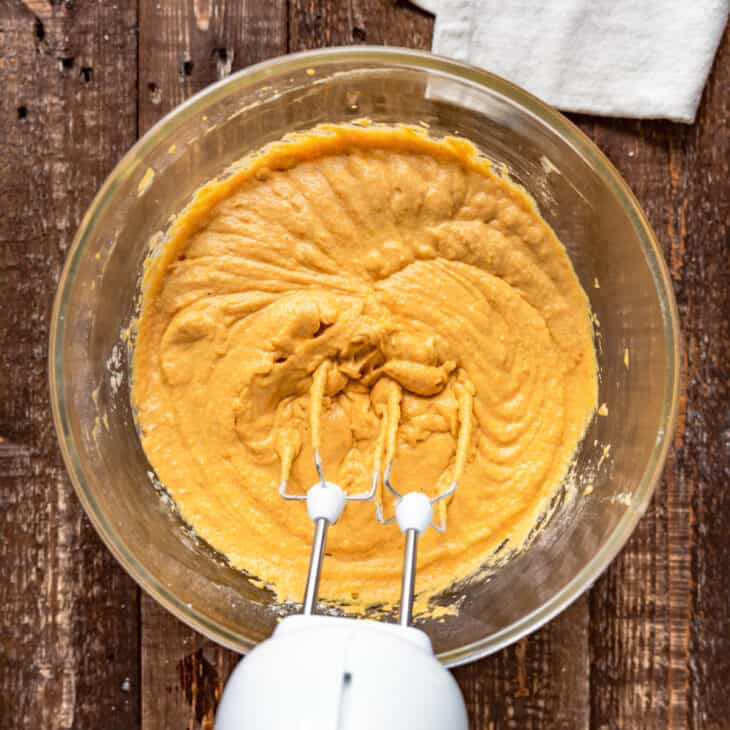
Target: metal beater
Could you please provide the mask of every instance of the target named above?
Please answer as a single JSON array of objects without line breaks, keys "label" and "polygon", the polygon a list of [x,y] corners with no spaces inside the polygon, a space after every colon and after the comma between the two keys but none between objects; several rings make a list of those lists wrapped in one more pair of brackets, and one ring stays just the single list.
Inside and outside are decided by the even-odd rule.
[{"label": "metal beater", "polygon": [[[418,536],[430,526],[442,533],[446,529],[445,509],[438,523],[433,521],[434,505],[445,505],[455,491],[463,465],[471,428],[471,400],[468,394],[459,401],[460,422],[454,477],[446,490],[432,498],[419,491],[402,494],[393,486],[391,478],[400,412],[400,389],[392,388],[383,412],[375,452],[370,490],[349,496],[337,484],[326,480],[320,452],[320,423],[328,366],[325,362],[314,374],[310,400],[310,423],[314,461],[319,480],[303,496],[287,493],[288,474],[293,455],[283,458],[279,493],[284,499],[305,501],[315,527],[302,614],[287,617],[279,624],[271,638],[256,647],[236,668],[226,687],[216,716],[216,730],[272,730],[315,727],[319,730],[400,730],[404,727],[418,727],[422,730],[467,730],[467,716],[461,692],[450,673],[435,658],[427,634],[411,626]],[[314,614],[328,528],[337,522],[347,501],[369,501],[376,498],[376,517],[383,525],[395,520],[406,537],[403,566],[399,625]],[[396,500],[394,515],[385,519],[379,490],[383,450],[387,460],[381,483]]]}]

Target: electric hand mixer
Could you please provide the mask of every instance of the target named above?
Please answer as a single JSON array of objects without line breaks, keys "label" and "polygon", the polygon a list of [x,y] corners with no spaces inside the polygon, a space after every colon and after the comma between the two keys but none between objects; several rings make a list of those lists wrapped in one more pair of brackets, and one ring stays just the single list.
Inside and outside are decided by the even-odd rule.
[{"label": "electric hand mixer", "polygon": [[[454,494],[463,465],[471,428],[471,394],[464,389],[459,400],[460,423],[453,480],[445,491],[432,499],[422,492],[399,493],[390,481],[400,412],[400,388],[393,381],[388,393],[376,446],[372,482],[368,492],[348,496],[337,484],[326,480],[320,454],[320,419],[327,372],[326,362],[314,373],[310,405],[310,421],[313,451],[318,480],[304,496],[287,493],[288,474],[293,456],[290,452],[282,458],[282,476],[279,492],[284,499],[305,501],[315,528],[302,613],[284,618],[268,641],[263,642],[239,663],[228,681],[216,717],[216,730],[291,730],[315,728],[321,730],[386,730],[416,727],[420,730],[466,730],[467,717],[462,695],[452,675],[436,660],[427,634],[411,626],[418,536],[430,527],[442,532],[446,527],[444,511],[438,523],[433,521],[434,505],[443,504]],[[376,518],[383,524],[396,520],[405,537],[399,624],[314,614],[328,527],[336,523],[348,501],[367,501],[376,499]],[[387,457],[382,482],[396,500],[395,515],[385,520],[379,491],[381,462],[384,449]]]}]

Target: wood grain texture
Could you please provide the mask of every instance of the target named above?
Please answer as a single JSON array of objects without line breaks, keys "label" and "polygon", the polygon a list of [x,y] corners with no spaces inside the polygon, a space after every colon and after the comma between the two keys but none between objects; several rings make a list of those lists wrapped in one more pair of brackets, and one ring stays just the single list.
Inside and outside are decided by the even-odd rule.
[{"label": "wood grain texture", "polygon": [[[137,590],[99,542],[73,496],[58,455],[48,409],[45,361],[49,307],[64,255],[82,213],[103,178],[136,137],[191,94],[236,69],[287,51],[359,43],[429,48],[433,19],[407,3],[394,0],[119,0],[115,2],[16,0],[0,4],[0,66],[2,135],[0,139],[0,273],[7,292],[0,315],[0,578],[0,720],[9,728],[123,728],[153,730],[210,728],[222,686],[238,658],[182,625]],[[683,391],[680,422],[661,488],[629,543],[591,592],[543,629],[498,654],[456,671],[475,730],[509,728],[601,730],[629,728],[715,730],[730,727],[730,539],[728,535],[730,452],[730,38],[726,32],[695,125],[573,117],[625,175],[647,213],[670,264],[683,327]]]},{"label": "wood grain texture", "polygon": [[126,729],[138,725],[138,632],[137,589],[96,536],[73,493],[61,461],[49,409],[46,359],[50,308],[62,263],[80,219],[106,174],[135,139],[136,8],[88,2],[51,3],[26,1],[0,3],[0,206],[0,271],[3,299],[0,317],[0,519],[0,723],[3,728],[60,729],[100,727]]},{"label": "wood grain texture", "polygon": [[139,130],[141,134],[184,100],[211,83],[251,64],[285,53],[287,49],[287,0],[247,0],[232,2],[219,0],[139,0]]},{"label": "wood grain texture", "polygon": [[[287,5],[285,0],[230,2],[223,0],[176,0],[169,2],[142,0],[140,4],[138,131],[142,134],[165,114],[193,94],[238,69],[287,52]],[[145,730],[176,728],[192,730],[212,728],[215,709],[225,681],[240,657],[236,654],[214,644],[178,621],[146,595],[141,594],[141,727]]]},{"label": "wood grain texture", "polygon": [[293,52],[321,47],[364,44],[408,47],[426,49],[430,48],[433,23],[433,17],[408,3],[395,0],[289,0],[289,50]]},{"label": "wood grain texture", "polygon": [[[676,450],[669,472],[672,516],[679,525],[684,520],[694,543],[687,586],[690,593],[686,606],[679,600],[672,602],[672,632],[677,635],[672,654],[685,657],[690,670],[689,697],[687,701],[688,726],[696,730],[727,728],[730,724],[730,548],[727,523],[730,504],[730,232],[730,28],[726,32],[705,96],[698,126],[685,132],[686,138],[674,146],[674,165],[670,167],[676,236],[670,238],[670,256],[685,340],[686,404],[675,440]],[[688,549],[681,531],[671,548],[672,564]],[[689,622],[689,636],[676,630],[682,617]],[[675,697],[670,697],[670,720],[674,720]]]},{"label": "wood grain texture", "polygon": [[465,696],[472,729],[496,730],[500,728],[558,728],[562,730],[586,730],[590,727],[588,624],[588,600],[584,596],[545,627],[495,655],[457,669],[455,674]]},{"label": "wood grain texture", "polygon": [[579,119],[629,182],[645,210],[665,252],[674,283],[683,330],[683,389],[678,427],[662,483],[647,514],[626,547],[591,593],[591,706],[593,727],[698,728],[727,728],[730,724],[730,699],[727,692],[730,658],[730,600],[728,590],[730,545],[721,515],[727,514],[729,498],[724,487],[730,467],[728,389],[730,383],[728,315],[730,310],[729,160],[730,37],[727,31],[705,92],[697,123],[691,126],[659,122]]},{"label": "wood grain texture", "polygon": [[142,660],[141,681],[141,729],[146,730],[210,730],[213,726],[215,710],[221,695],[225,681],[240,658],[237,654],[215,644],[177,620],[143,593],[141,614],[142,620],[141,647]]},{"label": "wood grain texture", "polygon": [[[672,640],[669,620],[670,602],[686,601],[690,550],[677,550],[670,572],[670,546],[676,542],[687,523],[679,521],[677,484],[671,483],[671,468],[629,542],[590,594],[591,694],[591,721],[594,728],[617,728],[641,726],[647,728],[667,727],[670,690],[670,682],[674,684],[675,699],[682,700],[681,687],[687,683],[687,657],[675,657],[671,673],[669,664]],[[667,215],[673,209],[669,182],[669,145],[673,135],[681,132],[682,127],[670,123],[578,118],[582,126],[625,176],[644,208],[662,244],[666,245]],[[688,617],[684,617],[679,629],[689,631]],[[670,503],[675,513],[669,516]]]}]

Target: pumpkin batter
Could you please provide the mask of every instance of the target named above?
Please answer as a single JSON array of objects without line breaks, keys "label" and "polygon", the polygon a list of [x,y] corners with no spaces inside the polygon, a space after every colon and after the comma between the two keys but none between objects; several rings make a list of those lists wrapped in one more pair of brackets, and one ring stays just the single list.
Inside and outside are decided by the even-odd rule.
[{"label": "pumpkin batter", "polygon": [[[385,449],[394,458],[393,481],[401,491],[420,489],[437,495],[461,472],[458,490],[449,503],[447,532],[426,531],[419,542],[417,591],[425,599],[479,569],[502,542],[519,549],[563,478],[596,404],[597,379],[588,302],[564,249],[527,194],[492,170],[470,143],[452,138],[438,141],[415,129],[324,125],[309,133],[292,135],[241,162],[225,180],[206,184],[179,217],[147,270],[133,362],[133,397],[147,457],[189,524],[234,564],[270,585],[280,600],[302,598],[313,527],[301,503],[283,502],[276,491],[282,476],[289,478],[289,491],[302,493],[316,481],[311,441],[319,443],[327,477],[350,493],[368,490],[374,465]],[[378,525],[372,503],[350,503],[329,538],[320,596],[356,607],[397,602],[403,541],[396,525]],[[392,514],[393,501],[379,491],[385,513]]]}]

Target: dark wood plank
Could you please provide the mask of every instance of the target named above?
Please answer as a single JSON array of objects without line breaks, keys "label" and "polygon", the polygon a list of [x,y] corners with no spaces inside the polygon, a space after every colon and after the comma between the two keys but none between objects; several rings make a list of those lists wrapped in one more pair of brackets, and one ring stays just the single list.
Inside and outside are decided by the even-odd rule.
[{"label": "dark wood plank", "polygon": [[730,102],[730,35],[727,31],[705,93],[698,121],[693,127],[659,122],[595,122],[594,137],[626,177],[642,203],[665,250],[675,286],[684,335],[683,372],[684,383],[680,419],[663,483],[649,512],[632,539],[591,595],[591,640],[593,649],[592,718],[595,727],[726,728],[730,712],[727,678],[730,670],[730,603],[727,588],[730,578],[730,543],[722,516],[730,510],[730,499],[724,487],[730,470],[730,429],[728,392],[730,387],[730,266],[730,231],[729,134]]},{"label": "dark wood plank", "polygon": [[287,27],[286,0],[226,2],[222,0],[140,0],[139,39],[139,130],[141,135],[165,114],[207,85],[251,64],[285,53],[287,49]]},{"label": "dark wood plank", "polygon": [[210,730],[213,726],[215,709],[220,698],[225,681],[240,658],[237,654],[214,644],[173,617],[145,594],[142,599],[142,629],[141,640],[142,662],[141,692],[142,696],[141,730]]},{"label": "dark wood plank", "polygon": [[[646,515],[640,522],[631,540],[590,594],[591,690],[591,726],[597,728],[646,727],[668,727],[669,681],[676,681],[678,686],[687,681],[687,662],[676,661],[672,677],[669,670],[670,642],[669,611],[670,601],[683,600],[689,575],[689,551],[677,554],[670,571],[671,551],[682,529],[678,512],[676,485],[667,477],[659,488]],[[621,170],[649,216],[660,241],[665,241],[672,196],[669,184],[669,143],[673,129],[681,126],[668,123],[577,118],[583,128]],[[680,632],[690,630],[685,616],[677,627]],[[669,519],[670,503],[675,514]]]},{"label": "dark wood plank", "polygon": [[[727,528],[727,516],[730,512],[730,494],[727,488],[730,471],[730,133],[730,31],[728,27],[714,67],[697,126],[685,132],[687,139],[674,146],[684,155],[680,165],[677,160],[670,167],[673,194],[676,235],[670,239],[670,257],[685,338],[686,403],[675,440],[676,452],[669,476],[675,481],[677,497],[670,502],[670,516],[675,525],[670,571],[693,543],[686,601],[682,595],[670,604],[670,627],[673,639],[670,657],[670,671],[674,674],[669,701],[670,722],[679,721],[686,708],[690,726],[693,730],[728,727],[730,715],[730,629],[730,541]],[[690,672],[689,695],[683,707],[681,686],[678,690],[676,663],[684,661]],[[692,540],[685,540],[684,530],[689,530]],[[677,587],[684,588],[683,575]]]},{"label": "dark wood plank", "polygon": [[[224,0],[176,0],[172,2],[141,0],[140,5],[140,30],[139,130],[141,135],[160,118],[191,95],[236,70],[287,51],[287,16],[285,0],[237,2],[231,3]],[[141,644],[142,672],[141,723],[142,730],[167,730],[172,728],[203,729],[212,727],[215,709],[225,681],[240,657],[234,653],[214,644],[179,622],[144,593],[141,598]]]},{"label": "dark wood plank", "polygon": [[293,52],[321,47],[360,44],[399,46],[426,49],[430,49],[433,23],[433,17],[408,3],[397,0],[292,0],[289,4],[289,50]]},{"label": "dark wood plank", "polygon": [[495,730],[499,728],[558,728],[569,730],[589,727],[589,708],[588,598],[584,596],[545,627],[495,655],[457,669],[455,675],[464,693],[472,728]]},{"label": "dark wood plank", "polygon": [[0,713],[2,728],[117,728],[125,730],[138,725],[138,589],[97,538],[73,492],[61,462],[49,410],[46,360],[50,307],[61,265],[83,212],[111,167],[134,141],[136,121],[136,4],[17,1],[0,3],[0,205],[0,274],[3,296],[0,324],[0,571]]}]

